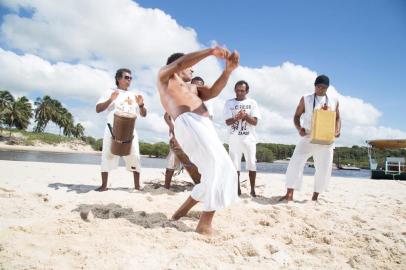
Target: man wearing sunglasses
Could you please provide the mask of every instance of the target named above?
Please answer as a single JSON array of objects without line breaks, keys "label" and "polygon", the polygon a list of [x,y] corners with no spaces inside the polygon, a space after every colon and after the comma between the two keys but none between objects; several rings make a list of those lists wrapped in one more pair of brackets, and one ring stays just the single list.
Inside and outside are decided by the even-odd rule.
[{"label": "man wearing sunglasses", "polygon": [[[117,87],[106,91],[99,99],[96,106],[96,112],[99,113],[104,111],[108,111],[107,119],[107,123],[113,126],[114,114],[117,110],[121,110],[134,113],[143,117],[145,117],[147,113],[142,96],[128,90],[131,84],[132,78],[130,70],[125,68],[117,70],[115,78],[116,84]],[[112,170],[118,168],[119,156],[113,155],[110,150],[111,144],[111,135],[107,125],[106,125],[104,133],[102,154],[101,169],[102,184],[96,191],[107,191],[108,173]],[[135,189],[140,190],[140,158],[138,136],[134,127],[132,146],[131,153],[127,156],[123,156],[126,165],[126,169],[133,172],[134,182]]]}]

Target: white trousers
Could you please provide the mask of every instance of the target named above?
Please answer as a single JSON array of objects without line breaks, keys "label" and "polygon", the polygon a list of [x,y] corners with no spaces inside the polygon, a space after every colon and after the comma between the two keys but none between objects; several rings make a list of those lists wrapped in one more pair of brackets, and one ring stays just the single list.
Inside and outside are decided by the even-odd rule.
[{"label": "white trousers", "polygon": [[314,191],[319,193],[325,190],[328,186],[331,177],[333,157],[334,145],[323,145],[310,143],[310,136],[304,136],[296,146],[288,166],[286,174],[286,187],[293,189],[301,189],[303,178],[303,173],[304,167],[308,159],[313,156],[315,171],[315,176]]},{"label": "white trousers", "polygon": [[251,171],[256,171],[256,142],[250,139],[244,140],[235,136],[231,136],[229,140],[229,152],[231,160],[232,160],[237,171],[241,171],[241,160],[243,154],[246,161],[246,170]]},{"label": "white trousers", "polygon": [[176,156],[172,149],[170,149],[170,150],[167,157],[167,165],[166,167],[167,169],[176,170],[180,169],[180,162]]},{"label": "white trousers", "polygon": [[[107,125],[104,133],[103,144],[102,154],[101,169],[102,172],[108,172],[117,168],[118,168],[120,156],[114,155],[112,154],[110,149],[111,145],[111,135]],[[141,168],[139,148],[139,143],[137,134],[134,129],[134,138],[132,142],[132,146],[130,154],[127,156],[123,156],[123,160],[125,161],[126,169],[129,171],[134,171],[141,172]]]},{"label": "white trousers", "polygon": [[228,154],[218,136],[214,128],[212,121],[208,118],[191,112],[187,112],[178,116],[175,121],[175,132],[177,141],[193,163],[198,167],[201,174],[201,183],[196,185],[193,189],[191,195],[193,199],[203,202],[203,207],[204,211],[215,211],[226,207],[230,204],[238,199],[237,192],[237,174],[233,164]]}]

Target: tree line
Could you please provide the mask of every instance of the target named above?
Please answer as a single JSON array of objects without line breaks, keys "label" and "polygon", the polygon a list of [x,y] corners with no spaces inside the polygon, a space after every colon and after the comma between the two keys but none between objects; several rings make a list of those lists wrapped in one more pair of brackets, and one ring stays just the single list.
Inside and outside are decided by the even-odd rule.
[{"label": "tree line", "polygon": [[[25,96],[16,98],[8,91],[0,91],[0,128],[4,127],[13,128],[20,130],[26,130],[30,124],[32,117],[35,123],[33,131],[39,133],[43,133],[48,124],[52,122],[58,126],[61,133],[65,136],[79,138],[91,145],[94,149],[100,151],[102,148],[102,139],[97,139],[90,136],[84,136],[85,128],[79,123],[75,124],[73,116],[58,100],[54,99],[47,95],[41,98],[37,98],[33,106]],[[363,168],[369,168],[369,163],[367,151],[367,147],[356,146],[350,147],[336,147],[334,154],[334,162],[338,165],[345,165],[349,164]],[[267,143],[257,143],[257,158],[258,162],[272,162],[276,160],[286,160],[292,156],[295,146],[291,145]],[[140,142],[140,154],[152,157],[165,158],[169,152],[169,145],[164,142],[152,143]],[[402,157],[406,157],[406,149],[399,149],[397,150],[384,150],[376,151],[374,157],[379,164],[383,164],[385,157],[391,156]],[[228,144],[223,145],[228,151]]]},{"label": "tree line", "polygon": [[0,127],[6,126],[10,129],[15,128],[19,130],[26,130],[30,124],[33,117],[35,124],[33,131],[38,133],[42,133],[50,122],[54,123],[59,127],[60,133],[62,132],[64,136],[70,137],[81,138],[84,136],[85,128],[79,123],[75,124],[73,115],[57,100],[46,95],[42,98],[38,97],[32,106],[27,97],[23,96],[16,99],[9,91],[4,90],[0,92]]}]

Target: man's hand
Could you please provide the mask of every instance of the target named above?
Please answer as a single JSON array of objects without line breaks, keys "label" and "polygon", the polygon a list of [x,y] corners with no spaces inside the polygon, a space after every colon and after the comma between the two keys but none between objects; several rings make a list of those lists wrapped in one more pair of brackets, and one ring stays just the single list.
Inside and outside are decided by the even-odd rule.
[{"label": "man's hand", "polygon": [[246,114],[244,110],[242,110],[238,112],[234,117],[235,120],[238,121],[245,118],[247,114]]},{"label": "man's hand", "polygon": [[138,105],[141,106],[139,105],[144,105],[144,101],[142,95],[136,95],[135,98]]},{"label": "man's hand", "polygon": [[212,55],[213,55],[218,58],[222,59],[226,59],[229,58],[230,54],[230,52],[226,49],[218,46],[212,49]]},{"label": "man's hand", "polygon": [[336,138],[340,137],[340,130],[336,130],[335,135]]},{"label": "man's hand", "polygon": [[239,53],[236,51],[235,51],[227,58],[226,59],[226,67],[225,69],[230,72],[231,72],[237,68],[239,64]]},{"label": "man's hand", "polygon": [[301,137],[302,135],[302,137],[306,135],[306,132],[304,128],[300,128],[299,133]]},{"label": "man's hand", "polygon": [[114,101],[118,96],[119,95],[119,91],[117,90],[115,91],[111,94],[110,101]]}]

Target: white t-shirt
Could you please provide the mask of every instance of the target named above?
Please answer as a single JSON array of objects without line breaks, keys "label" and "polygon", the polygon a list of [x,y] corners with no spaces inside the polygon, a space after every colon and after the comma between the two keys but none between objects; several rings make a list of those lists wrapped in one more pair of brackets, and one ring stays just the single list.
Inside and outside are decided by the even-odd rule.
[{"label": "white t-shirt", "polygon": [[[239,113],[239,111],[244,110],[250,117],[255,117],[259,120],[261,117],[260,113],[259,108],[256,101],[247,97],[245,100],[239,101],[234,98],[226,101],[224,108],[224,116],[226,120],[233,117]],[[250,124],[242,119],[229,126],[229,132],[230,138],[233,136],[237,137],[242,140],[251,139],[257,142],[257,136],[255,130],[255,126]]]},{"label": "white t-shirt", "polygon": [[114,113],[118,110],[134,114],[139,115],[139,107],[135,100],[136,95],[134,92],[126,90],[118,89],[119,88],[114,88],[106,91],[99,99],[97,103],[98,104],[105,102],[111,97],[111,94],[117,90],[120,92],[116,99],[112,102],[110,104],[106,110],[108,112],[107,119],[107,123],[113,125],[114,117]]}]

